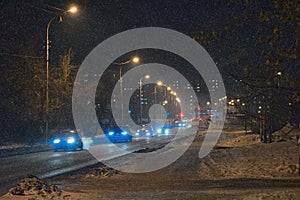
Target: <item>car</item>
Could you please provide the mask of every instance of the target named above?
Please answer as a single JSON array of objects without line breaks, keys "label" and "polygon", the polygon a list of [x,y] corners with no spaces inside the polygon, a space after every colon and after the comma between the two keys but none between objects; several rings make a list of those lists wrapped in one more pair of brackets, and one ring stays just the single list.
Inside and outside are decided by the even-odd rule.
[{"label": "car", "polygon": [[154,131],[151,125],[147,124],[143,124],[135,133],[134,137],[139,138],[149,138],[154,136]]},{"label": "car", "polygon": [[116,126],[115,126],[108,128],[105,132],[106,139],[107,137],[111,142],[115,143],[130,142],[132,141],[132,136],[133,132],[129,126],[120,126],[122,127]]},{"label": "car", "polygon": [[56,136],[52,139],[52,144],[54,148],[55,151],[62,150],[82,150],[83,148],[83,143],[77,131],[73,130],[65,130],[67,131],[62,131]]},{"label": "car", "polygon": [[174,125],[165,125],[163,126],[157,127],[155,131],[158,136],[163,136],[161,135],[167,136],[172,135],[172,130],[174,127]]},{"label": "car", "polygon": [[180,120],[177,120],[174,122],[175,126],[179,127],[180,128],[190,128],[191,126],[191,124],[188,119],[184,119]]}]

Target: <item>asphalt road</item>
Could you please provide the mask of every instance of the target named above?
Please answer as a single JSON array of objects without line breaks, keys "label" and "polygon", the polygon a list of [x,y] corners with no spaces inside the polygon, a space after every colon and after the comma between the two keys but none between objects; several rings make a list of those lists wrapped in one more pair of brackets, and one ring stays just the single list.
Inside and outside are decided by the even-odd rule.
[{"label": "asphalt road", "polygon": [[[56,152],[52,151],[48,151],[19,155],[4,157],[0,157],[0,196],[8,192],[9,189],[19,183],[21,179],[29,175],[33,175],[43,179],[62,174],[98,163],[99,161],[92,156],[87,150],[79,151],[72,151],[68,152],[62,151]],[[145,139],[139,140],[135,140],[131,143],[118,144],[118,148],[125,149],[129,152],[139,151],[145,149],[158,148],[163,145],[169,142],[172,137],[165,137],[167,136],[159,137],[154,136],[150,141]],[[116,158],[124,155],[124,152],[116,150],[112,151],[109,147],[110,144],[98,144],[97,147],[101,152],[106,151],[107,157],[103,158],[105,160]]]},{"label": "asphalt road", "polygon": [[63,173],[67,170],[71,170],[77,167],[80,167],[80,164],[90,164],[98,162],[86,151],[70,152],[60,152],[46,151],[48,152],[43,152],[27,154],[14,156],[6,157],[0,159],[0,195],[5,194],[8,190],[10,188],[15,185],[23,178],[29,175],[34,175],[42,178],[45,177],[49,177],[52,175]]}]

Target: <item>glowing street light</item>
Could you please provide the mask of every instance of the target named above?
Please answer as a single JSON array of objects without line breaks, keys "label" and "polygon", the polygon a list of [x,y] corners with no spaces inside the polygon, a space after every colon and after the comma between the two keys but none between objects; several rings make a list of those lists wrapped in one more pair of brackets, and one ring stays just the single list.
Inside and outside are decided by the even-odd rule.
[{"label": "glowing street light", "polygon": [[[57,15],[55,16],[49,20],[49,21],[46,28],[46,79],[45,100],[46,118],[45,137],[47,143],[49,131],[49,51],[50,47],[49,32],[50,27],[54,19],[59,18],[59,22],[62,22],[62,15]],[[64,10],[56,8],[54,8],[62,11],[64,11],[62,14],[70,13],[74,14],[77,13],[78,10],[76,6],[72,6],[69,10],[65,11]]]},{"label": "glowing street light", "polygon": [[136,56],[133,57],[133,58],[124,62],[119,63],[115,62],[112,64],[118,65],[120,66],[119,73],[119,78],[120,92],[121,108],[121,121],[123,122],[124,113],[123,96],[123,81],[122,72],[123,66],[125,66],[127,64],[131,63],[138,64],[140,62],[140,58]]},{"label": "glowing street light", "polygon": [[161,87],[163,84],[163,82],[161,81],[157,81],[156,85],[154,87],[154,102],[156,105],[157,97],[157,86]]},{"label": "glowing street light", "polygon": [[140,78],[139,83],[139,90],[140,104],[140,122],[142,126],[142,97],[141,99],[142,95],[142,85],[143,87],[142,80],[143,78],[148,79],[150,78],[150,75],[145,75],[145,76]]},{"label": "glowing street light", "polygon": [[77,13],[78,12],[78,8],[75,6],[73,6],[67,11],[73,14]]},{"label": "glowing street light", "polygon": [[132,62],[135,63],[139,63],[140,62],[140,58],[136,56],[132,58]]},{"label": "glowing street light", "polygon": [[150,78],[150,75],[145,75],[145,78],[148,79]]},{"label": "glowing street light", "polygon": [[162,81],[158,81],[157,84],[158,86],[162,86],[163,84],[163,82]]},{"label": "glowing street light", "polygon": [[276,75],[281,76],[282,74],[282,72],[280,71],[276,73],[278,74]]},{"label": "glowing street light", "polygon": [[277,83],[278,91],[280,87],[280,81],[282,74],[282,72],[280,71],[277,72],[278,79],[276,80],[278,80]]}]

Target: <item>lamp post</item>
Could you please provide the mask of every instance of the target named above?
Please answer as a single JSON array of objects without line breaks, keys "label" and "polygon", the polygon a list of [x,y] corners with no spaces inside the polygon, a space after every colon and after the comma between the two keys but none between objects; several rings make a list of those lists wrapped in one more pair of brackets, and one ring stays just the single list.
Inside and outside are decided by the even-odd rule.
[{"label": "lamp post", "polygon": [[[60,14],[51,18],[47,25],[46,30],[46,80],[45,99],[46,117],[45,137],[45,139],[47,144],[48,139],[49,129],[49,51],[50,47],[49,34],[49,30],[52,23],[54,19],[59,18],[59,22],[63,21],[62,20],[62,15]],[[63,12],[62,14],[72,13],[73,14],[77,13],[78,10],[76,6],[72,6],[69,10]],[[59,10],[61,10],[60,8]]]},{"label": "lamp post", "polygon": [[154,104],[156,104],[157,100],[157,86],[161,87],[163,84],[163,82],[162,81],[158,81],[156,85],[154,87]]},{"label": "lamp post", "polygon": [[132,63],[136,64],[140,62],[140,58],[136,56],[131,59],[127,61],[119,63],[115,62],[112,64],[118,65],[120,66],[119,73],[119,78],[120,92],[121,108],[121,122],[123,122],[124,111],[123,100],[123,81],[122,72],[123,66],[127,64]]},{"label": "lamp post", "polygon": [[279,90],[280,85],[280,81],[282,74],[281,70],[280,72],[279,70],[276,74],[278,77],[277,86]]},{"label": "lamp post", "polygon": [[148,79],[150,78],[150,75],[145,75],[145,76],[140,78],[139,83],[139,90],[140,104],[140,122],[142,126],[142,97],[141,99],[142,95],[142,84],[143,86],[142,81],[143,78]]}]

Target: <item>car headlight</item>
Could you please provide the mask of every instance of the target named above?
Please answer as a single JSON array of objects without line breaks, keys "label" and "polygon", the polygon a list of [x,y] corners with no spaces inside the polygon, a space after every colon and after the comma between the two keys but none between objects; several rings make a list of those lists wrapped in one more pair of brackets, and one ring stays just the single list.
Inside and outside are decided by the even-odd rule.
[{"label": "car headlight", "polygon": [[146,131],[146,135],[149,136],[150,136],[150,132],[148,131]]},{"label": "car headlight", "polygon": [[157,128],[157,133],[161,134],[162,133],[162,129],[160,127],[158,130]]},{"label": "car headlight", "polygon": [[121,133],[122,135],[126,135],[129,134],[125,131],[122,131]]},{"label": "car headlight", "polygon": [[137,133],[134,135],[139,136],[139,132],[135,132]]},{"label": "car headlight", "polygon": [[111,131],[107,134],[110,136],[114,135],[114,133],[115,132]]},{"label": "car headlight", "polygon": [[164,133],[165,131],[165,134],[169,134],[170,133],[170,129],[165,129]]},{"label": "car headlight", "polygon": [[60,143],[61,140],[57,138],[58,139],[54,139],[53,143],[56,144]]},{"label": "car headlight", "polygon": [[75,138],[71,137],[67,139],[67,143],[70,144],[75,142]]}]

